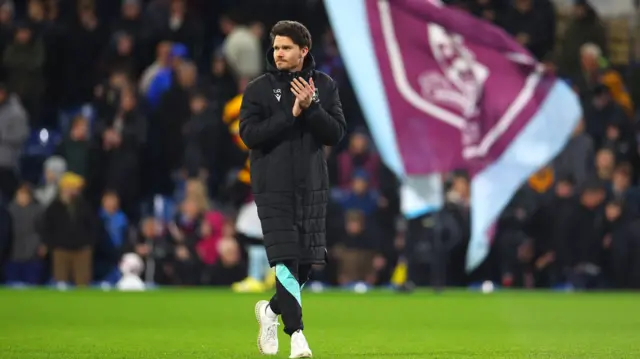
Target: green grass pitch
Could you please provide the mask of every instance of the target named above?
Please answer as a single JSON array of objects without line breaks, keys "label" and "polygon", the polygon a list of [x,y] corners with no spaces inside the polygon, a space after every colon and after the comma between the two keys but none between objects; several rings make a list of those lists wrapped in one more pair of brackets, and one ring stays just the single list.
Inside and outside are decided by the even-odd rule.
[{"label": "green grass pitch", "polygon": [[[307,336],[315,358],[399,358],[558,359],[640,358],[640,294],[570,294],[539,292],[499,292],[486,295],[461,291],[451,291],[438,295],[428,292],[418,292],[410,295],[381,292],[358,294],[338,292],[304,293],[303,300]],[[60,292],[45,290],[0,290],[0,359],[65,359],[88,358],[131,359],[260,358],[256,348],[257,326],[253,312],[254,302],[267,296],[234,293],[218,290],[186,290],[177,289],[136,293],[102,292],[98,290]],[[279,358],[287,358],[289,353],[288,337],[281,333]]]}]

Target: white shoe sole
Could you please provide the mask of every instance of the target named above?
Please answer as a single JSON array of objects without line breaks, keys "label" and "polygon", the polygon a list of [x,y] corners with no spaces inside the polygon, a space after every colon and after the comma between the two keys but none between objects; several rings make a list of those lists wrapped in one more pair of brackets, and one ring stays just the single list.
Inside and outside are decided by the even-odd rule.
[{"label": "white shoe sole", "polygon": [[260,309],[265,301],[260,301],[256,304],[255,309],[255,314],[259,327],[259,331],[257,339],[257,345],[259,350],[262,355],[277,355],[277,353],[272,354],[268,354],[264,352],[262,347],[261,344],[261,336],[262,338],[264,328],[261,321],[261,316]]},{"label": "white shoe sole", "polygon": [[310,352],[302,352],[304,353],[300,353],[294,356],[291,356],[288,358],[293,359],[306,358],[310,358],[312,357],[312,353]]}]

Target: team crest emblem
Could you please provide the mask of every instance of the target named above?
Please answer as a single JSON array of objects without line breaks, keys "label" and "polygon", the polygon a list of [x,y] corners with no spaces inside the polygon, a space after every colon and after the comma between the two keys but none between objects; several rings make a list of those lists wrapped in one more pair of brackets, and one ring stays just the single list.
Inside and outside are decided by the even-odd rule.
[{"label": "team crest emblem", "polygon": [[318,88],[315,88],[314,95],[312,97],[312,101],[317,102],[319,102],[319,92]]}]

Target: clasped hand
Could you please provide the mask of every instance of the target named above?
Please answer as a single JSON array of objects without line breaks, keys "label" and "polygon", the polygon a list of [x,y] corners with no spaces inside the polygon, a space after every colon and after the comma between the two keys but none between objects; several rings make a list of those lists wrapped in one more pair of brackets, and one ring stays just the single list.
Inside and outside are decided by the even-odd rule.
[{"label": "clasped hand", "polygon": [[315,92],[315,88],[314,83],[312,77],[308,82],[301,77],[294,78],[294,79],[291,83],[291,92],[295,95],[296,99],[293,108],[293,113],[294,117],[298,117],[301,114],[302,110],[307,109],[311,105]]}]

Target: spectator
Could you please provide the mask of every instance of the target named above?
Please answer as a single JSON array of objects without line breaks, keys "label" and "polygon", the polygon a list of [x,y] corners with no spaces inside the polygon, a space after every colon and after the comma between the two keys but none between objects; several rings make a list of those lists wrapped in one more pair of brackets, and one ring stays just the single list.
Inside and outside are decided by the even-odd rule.
[{"label": "spectator", "polygon": [[18,190],[14,200],[9,207],[9,212],[12,219],[11,227],[13,235],[12,248],[6,273],[6,278],[8,282],[36,285],[41,283],[43,271],[43,261],[46,255],[46,248],[41,244],[40,229],[40,223],[43,207],[34,200],[32,191],[29,185],[23,184]]},{"label": "spectator", "polygon": [[566,232],[561,234],[569,241],[568,249],[569,259],[569,280],[575,288],[580,289],[600,288],[603,284],[601,259],[603,254],[604,246],[602,239],[606,230],[602,205],[605,199],[605,188],[601,181],[596,180],[587,182],[579,198],[579,202],[575,204],[567,224]]},{"label": "spectator", "polygon": [[[149,84],[147,89],[145,98],[151,111],[152,110],[156,110],[160,103],[165,93],[174,86],[174,76],[185,61],[188,53],[188,50],[186,46],[182,44],[172,44],[169,59],[169,66],[163,65],[161,57],[155,60],[159,67],[154,77],[150,73]],[[158,56],[163,55],[160,52]],[[157,50],[162,52],[162,49]]]},{"label": "spectator", "polygon": [[219,255],[219,259],[213,269],[213,275],[210,279],[209,283],[213,285],[222,285],[227,286],[238,281],[243,278],[246,272],[244,267],[241,264],[241,255],[239,245],[233,238],[225,237],[218,244],[217,248]]},{"label": "spectator", "polygon": [[[4,52],[9,43],[13,41],[14,35],[14,21],[15,9],[14,4],[12,0],[5,0],[0,3],[0,53],[4,54]],[[3,66],[0,70],[3,79],[7,78],[6,77],[6,71]]]},{"label": "spectator", "polygon": [[571,79],[576,83],[583,75],[580,66],[581,66],[580,55],[582,46],[588,43],[594,43],[605,55],[607,51],[605,29],[593,7],[589,4],[589,0],[575,0],[573,7],[572,18],[566,30],[560,47],[561,51],[558,61],[559,71],[561,76]]},{"label": "spectator", "polygon": [[250,80],[261,74],[263,67],[263,51],[261,47],[261,39],[264,34],[264,29],[262,24],[256,22],[248,26],[242,25],[232,18],[226,16],[221,19],[221,28],[226,37],[223,46],[223,52],[226,60],[232,69],[238,79]]},{"label": "spectator", "polygon": [[112,35],[112,40],[106,50],[102,60],[102,72],[105,79],[110,74],[116,70],[123,72],[134,78],[137,78],[140,70],[137,58],[135,56],[135,48],[136,44],[134,38],[131,34],[124,32],[119,32]]},{"label": "spectator", "polygon": [[604,237],[603,243],[608,255],[607,262],[611,267],[609,273],[612,287],[626,289],[640,289],[640,221],[637,217],[637,213],[633,210],[629,211],[623,201],[612,201],[607,204],[605,211],[607,226],[607,232]]},{"label": "spectator", "polygon": [[140,220],[139,232],[136,241],[129,244],[127,251],[134,252],[142,258],[144,263],[144,271],[143,276],[146,283],[170,284],[165,269],[168,265],[168,255],[169,247],[163,232],[161,223],[153,217],[147,217]]},{"label": "spectator", "polygon": [[594,171],[594,162],[595,150],[592,139],[589,135],[585,133],[585,122],[584,119],[579,122],[574,131],[572,136],[561,152],[554,161],[553,166],[558,177],[570,177],[575,179],[576,185],[581,186],[585,181],[591,177]]},{"label": "spectator", "polygon": [[104,175],[106,187],[114,190],[119,194],[124,211],[131,218],[137,218],[139,194],[139,181],[140,151],[146,140],[146,120],[137,108],[136,95],[133,88],[126,88],[121,92],[119,104],[115,116],[101,119],[98,125],[98,131],[102,140],[102,146],[105,158],[104,169]]},{"label": "spectator", "polygon": [[67,170],[67,165],[65,159],[59,156],[52,156],[45,161],[43,166],[44,178],[44,184],[35,190],[35,197],[44,208],[48,207],[58,195],[59,180]]},{"label": "spectator", "polygon": [[161,146],[155,154],[161,163],[158,165],[162,174],[156,177],[158,178],[171,176],[172,172],[182,169],[185,147],[184,137],[180,134],[184,134],[185,125],[191,117],[191,110],[189,97],[191,92],[196,89],[197,73],[197,69],[193,63],[183,63],[178,69],[177,76],[178,82],[172,85],[171,89],[164,94],[159,107],[156,113],[157,118],[151,123],[151,130],[157,138]]},{"label": "spectator", "polygon": [[139,84],[139,90],[142,95],[146,96],[150,86],[153,80],[158,74],[161,70],[165,69],[169,69],[171,66],[171,58],[172,44],[167,41],[162,41],[157,45],[156,52],[156,58],[154,62],[148,67],[144,71],[141,77]]},{"label": "spectator", "polygon": [[100,281],[105,281],[114,284],[119,278],[117,266],[125,247],[128,243],[129,227],[129,221],[126,215],[120,208],[120,200],[116,191],[106,191],[103,196],[102,201],[102,207],[99,214],[103,227],[101,233],[105,234],[98,239],[94,252],[94,279]]},{"label": "spectator", "polygon": [[112,33],[117,33],[122,32],[130,34],[135,42],[142,45],[144,38],[143,23],[141,15],[141,0],[123,0],[121,7],[121,16],[112,23],[111,30]]},{"label": "spectator", "polygon": [[499,26],[503,23],[504,19],[504,9],[500,6],[502,1],[496,0],[472,0],[469,7],[471,12],[476,16],[494,24]]},{"label": "spectator", "polygon": [[557,178],[554,190],[554,194],[549,202],[538,207],[532,215],[525,228],[527,235],[533,239],[533,271],[536,285],[542,287],[553,287],[565,283],[567,279],[565,271],[570,265],[569,261],[571,252],[569,253],[572,237],[565,237],[569,230],[570,220],[575,210],[575,181],[571,176]]},{"label": "spectator", "polygon": [[634,114],[633,102],[618,71],[611,68],[608,60],[603,56],[601,48],[597,45],[592,43],[587,43],[580,48],[581,66],[583,71],[583,75],[578,83],[583,93],[592,90],[602,84],[607,87],[613,100],[623,109],[629,118],[633,118]]},{"label": "spectator", "polygon": [[606,183],[610,182],[612,178],[616,163],[615,158],[614,152],[609,148],[602,148],[597,152],[596,157],[596,172],[597,178]]},{"label": "spectator", "polygon": [[89,134],[89,121],[83,116],[78,114],[71,123],[71,128],[68,135],[63,140],[60,144],[57,153],[63,157],[66,162],[68,171],[75,173],[84,178],[89,178],[89,168],[90,150],[91,144]]},{"label": "spectator", "polygon": [[40,38],[35,38],[32,31],[28,25],[21,24],[16,27],[14,40],[6,48],[3,55],[3,63],[7,72],[7,79],[8,85],[20,98],[29,114],[31,126],[35,127],[40,124],[40,115],[39,108],[44,87],[43,69],[45,58],[45,48]]},{"label": "spectator", "polygon": [[199,271],[201,263],[197,252],[197,245],[202,237],[201,230],[205,207],[201,200],[191,197],[187,197],[182,203],[179,211],[175,216],[173,221],[169,226],[169,231],[173,248],[172,274],[173,280],[173,284],[182,285],[196,285],[200,283]]},{"label": "spectator", "polygon": [[640,190],[636,187],[632,187],[632,176],[633,170],[630,164],[625,162],[617,164],[613,172],[612,179],[609,189],[610,197],[625,204],[626,211],[633,216],[640,214]]},{"label": "spectator", "polygon": [[216,158],[216,149],[215,144],[211,140],[215,138],[216,134],[215,129],[215,123],[211,120],[215,117],[213,109],[209,103],[204,93],[197,91],[192,94],[190,98],[191,118],[186,122],[183,132],[185,147],[184,158],[181,162],[185,164],[189,176],[197,176],[201,173],[207,173],[212,169]]},{"label": "spectator", "polygon": [[210,100],[215,101],[218,107],[222,107],[240,93],[239,89],[227,62],[221,51],[216,51],[213,56],[211,67],[211,78],[210,80],[212,89],[210,90],[211,95]]},{"label": "spectator", "polygon": [[103,47],[108,38],[108,34],[107,30],[100,21],[96,14],[93,1],[89,0],[80,0],[78,3],[78,14],[77,20],[70,29],[65,49],[66,78],[65,83],[67,86],[67,106],[73,107],[87,103],[91,101],[94,87],[99,82],[96,59],[98,59],[102,53]]},{"label": "spectator", "polygon": [[349,145],[348,150],[338,155],[338,185],[343,188],[347,187],[350,185],[353,174],[357,169],[364,169],[369,175],[369,187],[372,189],[378,189],[379,185],[378,177],[380,169],[380,159],[378,155],[370,146],[370,140],[366,133],[363,129],[358,129],[352,133],[349,139]]},{"label": "spectator", "polygon": [[215,264],[218,259],[218,254],[217,246],[224,236],[230,236],[224,231],[229,225],[224,215],[220,211],[214,210],[210,210],[205,213],[200,230],[202,237],[196,247],[200,260],[206,265],[210,266]]},{"label": "spectator", "polygon": [[334,200],[341,205],[344,211],[355,210],[361,211],[365,216],[369,218],[377,211],[378,207],[384,207],[384,200],[379,196],[378,192],[370,188],[369,181],[369,175],[363,170],[356,170],[353,175],[351,190],[334,191]]},{"label": "spectator", "polygon": [[637,163],[638,155],[636,143],[636,139],[633,133],[629,131],[631,128],[631,124],[627,121],[623,123],[616,123],[614,122],[607,124],[605,131],[605,135],[603,147],[610,148],[613,152],[617,163],[618,162],[633,162]]},{"label": "spectator", "polygon": [[553,49],[553,45],[555,38],[555,16],[552,5],[546,0],[539,1],[529,0],[515,0],[514,7],[508,10],[505,17],[503,25],[508,32],[515,37],[518,42],[529,50],[537,59],[541,61],[548,57]]},{"label": "spectator", "polygon": [[19,99],[16,95],[9,92],[4,84],[0,84],[0,194],[5,198],[12,198],[18,182],[16,176],[23,142],[27,139],[29,128],[26,112],[22,106]]},{"label": "spectator", "polygon": [[377,238],[375,234],[375,229],[371,227],[372,223],[367,222],[365,214],[357,210],[351,210],[346,212],[345,217],[345,223],[344,236],[338,249],[336,255],[338,258],[338,283],[342,285],[347,285],[359,282],[365,282],[370,285],[374,285],[377,280],[377,272],[384,267],[384,258],[379,255]]},{"label": "spectator", "polygon": [[97,221],[92,209],[81,195],[81,190],[84,185],[84,181],[80,176],[67,172],[60,180],[60,194],[45,211],[43,221],[43,240],[52,255],[53,273],[54,280],[59,284],[72,282],[79,286],[88,286],[91,280],[93,271],[92,264],[93,248],[99,236]]},{"label": "spectator", "polygon": [[628,124],[623,132],[633,136],[632,130],[627,116],[622,108],[616,103],[612,99],[609,89],[603,85],[594,87],[592,95],[587,97],[583,103],[585,118],[585,130],[593,140],[596,148],[600,148],[605,140],[606,128],[609,124],[616,124],[622,126]]},{"label": "spectator", "polygon": [[[94,116],[99,120],[103,118],[114,116],[119,106],[121,94],[125,88],[132,87],[131,79],[127,73],[119,70],[116,70],[110,74],[107,80],[96,86],[94,93],[94,107],[95,111]],[[63,131],[66,126],[62,126]]]},{"label": "spectator", "polygon": [[56,19],[57,4],[53,1],[49,0],[30,0],[28,3],[28,21],[33,33],[34,39],[40,38],[43,42],[45,55],[43,70],[43,93],[40,98],[42,102],[38,108],[40,116],[39,120],[43,126],[51,128],[57,125],[54,114],[59,110],[60,100],[63,94],[65,74],[60,70],[65,68],[65,45],[66,34],[64,25]]},{"label": "spectator", "polygon": [[27,12],[28,26],[33,31],[32,35],[33,39],[41,39],[45,45],[46,50],[47,40],[50,32],[48,27],[50,25],[46,18],[46,13],[43,0],[28,0]]},{"label": "spectator", "polygon": [[180,43],[185,44],[193,59],[198,59],[201,54],[203,43],[203,31],[201,22],[196,13],[188,10],[186,0],[171,0],[169,6],[169,12],[159,32],[160,38],[167,39],[175,43]]}]

